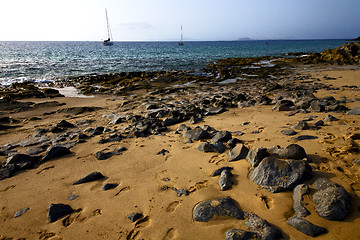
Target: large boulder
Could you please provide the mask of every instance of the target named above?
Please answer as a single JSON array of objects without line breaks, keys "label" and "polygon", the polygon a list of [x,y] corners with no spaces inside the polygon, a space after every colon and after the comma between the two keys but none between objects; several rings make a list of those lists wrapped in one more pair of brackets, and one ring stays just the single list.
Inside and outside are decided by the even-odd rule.
[{"label": "large boulder", "polygon": [[294,159],[298,160],[306,158],[307,156],[306,152],[304,148],[297,144],[291,144],[284,148],[279,147],[281,146],[276,145],[269,149],[268,152],[280,158],[285,159]]},{"label": "large boulder", "polygon": [[246,159],[253,167],[257,167],[258,165],[264,158],[269,156],[269,154],[266,148],[261,148],[254,149],[250,151],[249,152],[246,158]]},{"label": "large boulder", "polygon": [[236,202],[231,198],[229,197],[224,197],[226,198],[215,199],[201,202],[196,205],[193,210],[193,217],[195,221],[206,222],[207,222],[215,216],[227,216],[236,218],[242,220],[244,219],[244,214],[242,210],[238,207]]},{"label": "large boulder", "polygon": [[304,160],[282,160],[278,159],[273,156],[271,156],[263,159],[260,163],[250,174],[250,179],[255,183],[268,190],[272,192],[278,192],[290,190],[296,186],[312,176],[312,171],[310,165]]},{"label": "large boulder", "polygon": [[229,159],[228,162],[235,161],[242,159],[246,159],[246,158],[248,154],[249,150],[245,145],[241,144],[240,144],[236,146],[228,152]]},{"label": "large boulder", "polygon": [[327,179],[323,178],[318,178],[313,184],[318,191],[313,196],[313,200],[317,206],[315,208],[316,212],[322,217],[329,220],[343,220],[350,214],[351,204],[351,199],[349,195],[345,189],[341,186]]}]

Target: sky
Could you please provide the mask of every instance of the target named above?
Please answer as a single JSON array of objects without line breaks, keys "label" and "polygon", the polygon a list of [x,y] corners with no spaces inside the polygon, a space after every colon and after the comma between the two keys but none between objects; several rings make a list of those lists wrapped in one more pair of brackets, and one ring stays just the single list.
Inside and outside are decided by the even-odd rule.
[{"label": "sky", "polygon": [[260,39],[346,39],[360,37],[360,0],[216,0],[84,0],[0,0],[0,41],[101,41],[107,38],[105,7],[107,11],[114,41],[179,41],[181,32],[179,27],[183,26],[184,41],[203,41],[236,40],[243,38]]}]

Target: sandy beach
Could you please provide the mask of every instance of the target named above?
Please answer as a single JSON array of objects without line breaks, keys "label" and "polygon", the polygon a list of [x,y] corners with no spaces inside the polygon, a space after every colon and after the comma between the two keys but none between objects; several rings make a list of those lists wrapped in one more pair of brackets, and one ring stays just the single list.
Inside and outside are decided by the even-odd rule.
[{"label": "sandy beach", "polygon": [[[175,131],[183,124],[193,129],[198,126],[208,126],[219,131],[227,131],[250,151],[259,148],[269,149],[278,144],[282,149],[291,144],[297,144],[306,150],[306,163],[312,168],[312,177],[301,182],[309,186],[309,193],[303,196],[302,205],[311,213],[303,219],[324,228],[328,231],[315,238],[320,239],[360,239],[358,228],[360,224],[360,164],[360,137],[359,116],[349,114],[345,111],[315,111],[309,107],[306,112],[294,107],[284,112],[274,108],[279,94],[275,90],[264,94],[272,99],[271,104],[240,104],[236,107],[226,107],[226,111],[202,116],[201,120],[192,122],[186,121],[168,125],[166,130],[156,134],[134,137],[124,134],[132,121],[123,117],[117,124],[110,124],[109,114],[140,115],[153,112],[165,105],[174,104],[184,105],[207,95],[211,97],[236,91],[243,92],[236,83],[223,85],[200,85],[188,91],[164,95],[144,94],[137,97],[118,97],[107,95],[97,95],[92,98],[59,97],[51,99],[24,99],[19,102],[47,103],[26,111],[3,110],[0,117],[8,116],[18,121],[8,125],[17,127],[0,132],[0,145],[4,149],[0,161],[6,162],[10,152],[26,154],[33,146],[22,143],[33,138],[35,129],[51,129],[63,120],[75,125],[59,133],[47,132],[40,135],[45,139],[71,132],[87,134],[82,142],[77,134],[73,141],[67,134],[64,141],[57,140],[59,145],[79,141],[69,148],[71,153],[36,164],[29,169],[17,171],[14,175],[0,181],[0,239],[200,239],[225,239],[225,233],[232,228],[255,232],[242,220],[228,216],[214,216],[208,222],[196,221],[193,214],[194,207],[200,202],[228,197],[234,200],[238,208],[247,213],[254,213],[282,232],[283,239],[313,239],[288,224],[287,220],[295,216],[292,188],[279,192],[272,192],[249,179],[255,167],[244,158],[229,162],[228,152],[232,149],[226,145],[223,152],[201,152],[197,148],[201,142],[211,142],[207,139],[189,141],[184,135],[184,130]],[[322,86],[312,94],[318,99],[333,97],[349,110],[360,107],[360,95],[359,88],[360,70],[352,67],[335,68],[330,66],[323,66],[319,69],[309,67],[299,70],[296,76],[290,79],[284,78],[278,83],[283,86],[290,85]],[[320,216],[315,209],[314,196],[318,191],[313,184],[317,178],[325,178],[343,187],[351,198],[350,213],[342,220],[329,220]],[[211,177],[212,172],[222,167],[231,167],[233,187],[222,192],[219,185],[219,176]],[[61,204],[70,205],[73,211],[52,222],[47,219],[49,204]],[[100,172],[104,177],[97,180],[73,186],[75,181],[95,171]],[[295,130],[298,135],[290,136],[281,133],[304,120],[309,124],[309,129]],[[76,107],[96,107],[95,111],[86,111],[77,114],[70,111],[57,111]],[[337,119],[317,126],[317,121],[326,119],[330,115]],[[103,127],[108,130],[91,135],[95,127]],[[139,218],[133,222],[128,216],[139,212]],[[108,153],[107,159],[99,160],[99,152]],[[304,140],[293,140],[297,136],[312,136]],[[114,184],[110,190],[103,190],[104,184]],[[13,217],[20,209],[28,209],[19,216]],[[6,144],[21,145],[12,149]],[[61,104],[53,105],[49,101],[55,101]],[[149,103],[158,107],[149,108]],[[100,143],[101,139],[109,139]],[[245,89],[246,94],[252,93]]]}]

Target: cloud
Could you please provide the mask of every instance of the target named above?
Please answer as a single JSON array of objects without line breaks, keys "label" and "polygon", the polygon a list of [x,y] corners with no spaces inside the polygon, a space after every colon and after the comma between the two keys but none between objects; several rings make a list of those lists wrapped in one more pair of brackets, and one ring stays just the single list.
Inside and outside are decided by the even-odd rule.
[{"label": "cloud", "polygon": [[130,30],[134,30],[143,29],[153,28],[153,26],[152,25],[145,22],[132,22],[128,23],[121,23],[116,26],[119,28],[125,28]]}]

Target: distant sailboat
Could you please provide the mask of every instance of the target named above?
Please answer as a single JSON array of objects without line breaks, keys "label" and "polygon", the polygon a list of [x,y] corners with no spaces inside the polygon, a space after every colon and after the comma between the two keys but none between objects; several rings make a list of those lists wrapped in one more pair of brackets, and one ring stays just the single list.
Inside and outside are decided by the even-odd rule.
[{"label": "distant sailboat", "polygon": [[181,46],[184,45],[183,40],[183,29],[181,24],[181,38],[178,44],[179,45]]},{"label": "distant sailboat", "polygon": [[109,23],[107,11],[105,8],[106,18],[107,23],[108,39],[106,40],[104,40],[103,45],[106,46],[112,46],[113,44],[113,42],[111,42],[112,36],[112,35]]}]

